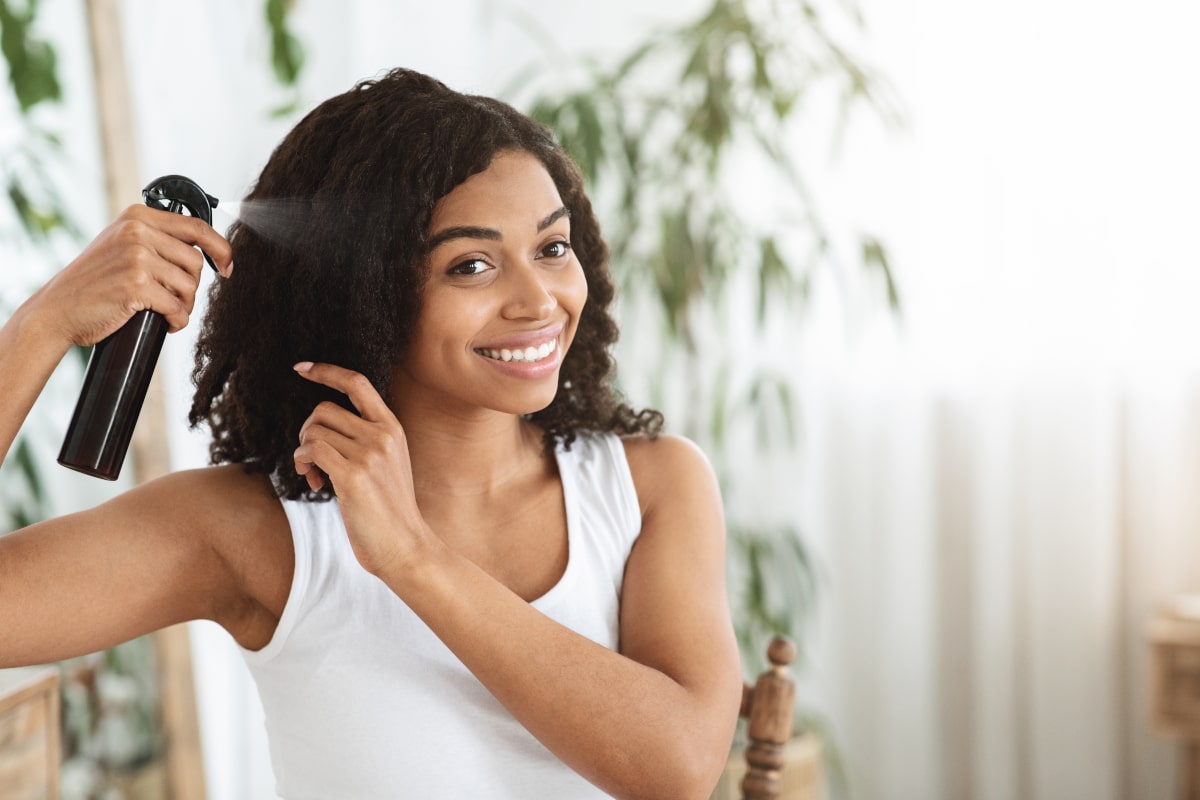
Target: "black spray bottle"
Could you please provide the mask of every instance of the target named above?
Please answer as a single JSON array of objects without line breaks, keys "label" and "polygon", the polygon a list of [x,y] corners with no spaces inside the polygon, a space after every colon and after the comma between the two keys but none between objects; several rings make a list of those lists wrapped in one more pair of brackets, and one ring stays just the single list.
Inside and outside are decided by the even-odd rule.
[{"label": "black spray bottle", "polygon": [[[145,396],[169,326],[163,315],[147,310],[137,313],[118,331],[95,345],[89,361],[81,392],[58,459],[63,466],[100,478],[116,480],[120,473]],[[205,192],[195,182],[183,176],[169,175],[153,180],[142,192],[145,205],[199,218],[211,225],[213,210],[219,201]],[[205,260],[216,270],[211,257],[205,252]]]}]

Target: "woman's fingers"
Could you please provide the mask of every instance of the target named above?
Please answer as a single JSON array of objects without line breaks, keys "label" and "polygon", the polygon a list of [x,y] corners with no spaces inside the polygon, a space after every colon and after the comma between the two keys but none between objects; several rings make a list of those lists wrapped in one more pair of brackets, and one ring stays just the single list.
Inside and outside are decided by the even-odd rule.
[{"label": "woman's fingers", "polygon": [[302,425],[299,434],[300,445],[295,458],[297,473],[306,476],[310,486],[314,486],[313,470],[318,467],[329,477],[339,494],[361,491],[375,492],[374,485],[395,485],[405,479],[411,480],[407,458],[407,444],[403,429],[373,385],[361,373],[331,364],[300,362],[293,367],[305,378],[343,393],[349,398],[358,414],[330,401],[319,403]]},{"label": "woman's fingers", "polygon": [[313,491],[318,491],[324,483],[324,476],[329,475],[336,482],[336,476],[342,474],[349,460],[343,451],[339,449],[338,439],[343,449],[349,441],[326,429],[319,429],[320,436],[310,432],[308,440],[302,443],[294,453],[294,463],[297,473],[304,476]]},{"label": "woman's fingers", "polygon": [[174,290],[187,288],[194,295],[206,265],[202,253],[193,246],[187,244],[161,231],[151,229],[148,235],[147,247],[151,248],[161,263],[160,281]]},{"label": "woman's fingers", "polygon": [[[207,223],[200,219],[146,206],[132,206],[130,210],[138,209],[136,213],[154,227],[180,242],[197,246],[211,257],[222,275],[227,275],[232,259],[232,251],[229,242]],[[202,260],[193,275],[198,279],[204,263]]]},{"label": "woman's fingers", "polygon": [[153,310],[166,317],[172,331],[187,325],[205,263],[196,246],[204,248],[227,273],[232,259],[229,243],[204,221],[140,205],[127,208],[74,259],[37,293],[39,311],[52,330],[60,331],[65,341],[82,345],[92,344],[110,335],[138,311]]},{"label": "woman's fingers", "polygon": [[320,402],[302,425],[299,432],[299,440],[303,443],[306,439],[306,432],[315,426],[320,426],[349,439],[353,439],[363,437],[369,434],[371,424],[353,412],[331,401]]},{"label": "woman's fingers", "polygon": [[336,484],[349,476],[349,465],[369,463],[373,460],[366,455],[369,445],[372,424],[334,403],[326,401],[320,404],[301,426],[299,437],[300,447],[295,451],[294,458],[297,473],[305,476],[314,491],[318,491],[326,475]]},{"label": "woman's fingers", "polygon": [[137,305],[134,309],[134,313],[143,310],[152,310],[162,315],[167,320],[169,332],[174,332],[186,327],[192,310],[191,301],[180,297],[164,286],[156,283],[146,288],[141,294]]},{"label": "woman's fingers", "polygon": [[327,386],[346,395],[362,417],[371,422],[382,422],[392,417],[390,410],[370,381],[362,374],[336,365],[310,362],[300,362],[293,366],[295,371],[303,377],[316,383]]}]

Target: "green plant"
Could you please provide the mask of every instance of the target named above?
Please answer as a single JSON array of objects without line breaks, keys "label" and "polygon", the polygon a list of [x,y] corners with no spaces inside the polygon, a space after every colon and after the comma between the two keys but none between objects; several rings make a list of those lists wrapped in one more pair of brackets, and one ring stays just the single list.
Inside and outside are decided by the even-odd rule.
[{"label": "green plant", "polygon": [[[4,240],[9,243],[25,242],[36,247],[46,245],[55,231],[77,234],[48,167],[63,156],[61,140],[37,118],[36,109],[60,103],[62,95],[57,69],[57,55],[51,44],[39,37],[36,27],[38,0],[30,0],[21,8],[9,0],[0,0],[0,49],[8,66],[8,81],[17,113],[16,125],[21,133],[2,157],[5,192],[17,224],[16,230],[2,230]],[[19,435],[6,462],[2,490],[4,504],[0,512],[0,524],[7,530],[26,526],[43,518],[45,498],[44,484],[28,439]],[[16,309],[0,305],[5,320]]]},{"label": "green plant", "polygon": [[48,166],[62,157],[61,141],[55,133],[45,128],[36,118],[35,109],[60,102],[62,94],[57,71],[57,56],[52,46],[37,35],[36,16],[39,5],[38,0],[31,0],[21,9],[9,0],[0,0],[0,49],[8,66],[8,80],[17,109],[20,133],[10,151],[3,154],[5,193],[20,226],[20,232],[5,232],[5,238],[12,240],[24,235],[34,242],[43,243],[56,230],[76,231],[54,182],[48,171]]},{"label": "green plant", "polygon": [[[808,131],[805,109],[833,104],[835,143],[854,106],[864,104],[889,123],[901,119],[882,79],[852,56],[830,31],[863,24],[851,2],[715,0],[698,18],[651,33],[613,63],[552,53],[553,71],[532,67],[507,92],[550,127],[581,166],[606,226],[613,268],[623,286],[623,329],[640,331],[640,341],[623,349],[624,377],[650,375],[644,389],[680,431],[702,443],[713,458],[726,498],[729,521],[731,602],[748,675],[763,669],[763,645],[773,633],[786,633],[801,645],[806,621],[818,595],[819,571],[792,520],[765,518],[733,470],[752,442],[755,455],[793,451],[797,443],[793,374],[769,345],[781,330],[793,333],[820,271],[843,271],[848,249],[862,268],[878,274],[893,310],[900,305],[884,245],[868,234],[846,247],[827,225],[798,156],[797,138]],[[749,330],[737,323],[747,317],[755,321]]]}]

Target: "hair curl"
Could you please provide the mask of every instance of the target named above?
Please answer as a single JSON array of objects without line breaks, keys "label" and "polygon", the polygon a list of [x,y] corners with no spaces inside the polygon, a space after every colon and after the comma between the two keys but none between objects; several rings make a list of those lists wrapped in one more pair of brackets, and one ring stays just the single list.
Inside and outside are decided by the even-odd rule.
[{"label": "hair curl", "polygon": [[329,486],[314,494],[293,468],[292,457],[302,423],[322,399],[352,408],[344,395],[296,377],[291,365],[300,360],[324,360],[363,373],[383,395],[410,341],[428,271],[427,232],[436,203],[504,150],[529,152],[545,166],[571,215],[571,244],[583,267],[589,292],[576,335],[561,367],[557,395],[548,407],[526,417],[543,430],[545,447],[569,446],[579,431],[657,434],[664,422],[659,411],[631,409],[614,389],[615,365],[609,351],[619,332],[608,310],[615,291],[608,270],[608,253],[579,172],[548,129],[495,99],[458,93],[420,72],[398,69],[324,102],[306,116],[276,148],[227,233],[238,269],[235,279],[213,283],[199,338],[192,378],[196,388],[188,418],[193,428],[206,421],[212,431],[211,463],[242,463],[248,471],[269,474],[280,497],[328,500]]}]

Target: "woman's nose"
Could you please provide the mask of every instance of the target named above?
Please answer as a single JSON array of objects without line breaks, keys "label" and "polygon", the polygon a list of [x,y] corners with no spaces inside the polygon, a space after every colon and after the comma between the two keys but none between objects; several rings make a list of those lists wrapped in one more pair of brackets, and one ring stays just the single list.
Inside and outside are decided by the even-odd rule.
[{"label": "woman's nose", "polygon": [[508,270],[507,295],[502,314],[509,318],[523,318],[546,319],[558,305],[556,297],[538,267],[531,263],[523,263],[515,268]]}]

